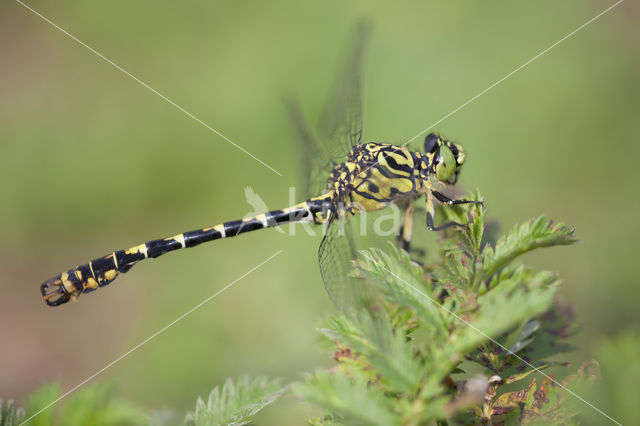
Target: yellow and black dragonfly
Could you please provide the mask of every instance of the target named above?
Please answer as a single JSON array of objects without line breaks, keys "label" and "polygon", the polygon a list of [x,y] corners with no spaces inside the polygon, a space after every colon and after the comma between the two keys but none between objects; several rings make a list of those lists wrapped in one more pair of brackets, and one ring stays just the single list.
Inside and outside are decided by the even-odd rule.
[{"label": "yellow and black dragonfly", "polygon": [[454,204],[477,203],[471,200],[452,200],[436,190],[438,186],[455,184],[466,156],[461,146],[433,133],[426,136],[424,143],[424,152],[413,151],[406,147],[383,143],[362,143],[363,125],[361,91],[362,64],[368,30],[362,25],[348,51],[347,58],[321,120],[317,135],[307,127],[298,108],[291,107],[299,139],[306,153],[302,162],[308,176],[305,186],[309,192],[319,176],[324,175],[322,186],[314,189],[318,195],[294,206],[175,235],[167,238],[152,240],[124,250],[115,251],[84,264],[67,270],[41,284],[41,296],[49,306],[57,306],[109,284],[121,273],[125,273],[140,261],[183,248],[193,247],[205,242],[231,237],[248,232],[289,223],[305,222],[326,226],[318,255],[321,274],[329,296],[342,310],[358,300],[361,289],[356,279],[349,276],[351,261],[355,255],[355,243],[346,219],[361,212],[380,210],[394,203],[404,209],[403,224],[398,237],[401,247],[408,250],[413,226],[414,201],[423,196],[426,198],[427,227],[433,231],[455,225],[466,226],[455,222],[448,222],[438,226],[434,226],[434,203]]}]

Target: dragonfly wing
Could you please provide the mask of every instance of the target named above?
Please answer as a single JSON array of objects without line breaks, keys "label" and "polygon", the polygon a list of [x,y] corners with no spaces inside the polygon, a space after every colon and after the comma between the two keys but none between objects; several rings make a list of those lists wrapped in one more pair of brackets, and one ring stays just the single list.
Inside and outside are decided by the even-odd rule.
[{"label": "dragonfly wing", "polygon": [[370,26],[363,21],[358,27],[354,38],[347,52],[347,56],[343,66],[339,73],[321,119],[319,128],[323,139],[327,144],[327,150],[336,158],[340,158],[342,162],[345,156],[351,149],[355,145],[362,142],[363,125],[362,102],[362,77],[364,56],[370,33]]},{"label": "dragonfly wing", "polygon": [[288,111],[295,128],[296,139],[298,142],[300,163],[302,171],[301,182],[302,193],[305,197],[309,198],[323,193],[327,184],[327,177],[334,164],[334,159],[324,145],[319,142],[314,132],[309,125],[296,98],[290,97],[286,101]]},{"label": "dragonfly wing", "polygon": [[333,211],[329,219],[325,234],[319,248],[319,262],[322,278],[327,292],[334,303],[343,313],[351,309],[358,309],[371,305],[372,299],[371,288],[364,279],[356,278],[352,273],[354,269],[353,260],[357,255],[357,248],[349,220],[341,218]]},{"label": "dragonfly wing", "polygon": [[304,175],[301,181],[305,196],[309,197],[318,195],[326,189],[328,175],[335,164],[343,162],[346,155],[352,147],[362,141],[362,132],[363,122],[361,92],[362,81],[361,77],[363,57],[370,31],[367,24],[363,23],[359,26],[348,50],[345,63],[339,73],[330,96],[323,111],[318,132],[311,130],[297,101],[292,97],[288,97],[286,101],[290,116],[294,124],[300,149],[300,160]]}]

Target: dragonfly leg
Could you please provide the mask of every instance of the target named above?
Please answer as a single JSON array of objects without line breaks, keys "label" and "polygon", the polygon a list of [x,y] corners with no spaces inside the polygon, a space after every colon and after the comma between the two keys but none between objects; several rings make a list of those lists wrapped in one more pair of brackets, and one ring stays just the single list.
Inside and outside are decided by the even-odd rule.
[{"label": "dragonfly leg", "polygon": [[483,204],[483,201],[462,199],[454,200],[449,198],[443,194],[435,190],[431,190],[434,197],[440,202],[444,204],[451,205],[467,204],[471,203],[476,204]]},{"label": "dragonfly leg", "polygon": [[397,242],[399,247],[409,253],[412,238],[413,230],[413,217],[415,209],[413,203],[409,203],[405,208],[402,218],[397,238]]},{"label": "dragonfly leg", "polygon": [[[426,200],[426,223],[429,230],[433,231],[437,231],[442,230],[448,228],[452,226],[459,226],[463,227],[467,225],[452,221],[444,223],[444,224],[437,226],[434,225],[434,214],[435,210],[433,200],[434,195],[439,201],[443,202],[439,196],[442,196],[443,198],[452,202],[456,200],[451,200],[436,191],[432,191],[431,193],[427,193]],[[465,200],[457,200],[458,201],[467,201]]]}]

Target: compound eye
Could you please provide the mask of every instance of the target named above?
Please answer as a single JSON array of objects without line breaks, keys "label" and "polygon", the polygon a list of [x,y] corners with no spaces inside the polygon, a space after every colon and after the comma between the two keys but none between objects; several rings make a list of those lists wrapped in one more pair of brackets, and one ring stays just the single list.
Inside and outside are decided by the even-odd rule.
[{"label": "compound eye", "polygon": [[465,153],[461,146],[458,145],[454,143],[450,144],[450,148],[455,157],[458,164],[458,165],[462,165],[465,161],[466,157]]},{"label": "compound eye", "polygon": [[439,137],[435,134],[431,133],[426,136],[424,144],[424,149],[425,153],[434,153],[438,145],[438,141]]},{"label": "compound eye", "polygon": [[443,182],[449,181],[454,175],[457,167],[456,159],[451,150],[445,145],[440,147],[440,160],[436,166],[436,178]]}]

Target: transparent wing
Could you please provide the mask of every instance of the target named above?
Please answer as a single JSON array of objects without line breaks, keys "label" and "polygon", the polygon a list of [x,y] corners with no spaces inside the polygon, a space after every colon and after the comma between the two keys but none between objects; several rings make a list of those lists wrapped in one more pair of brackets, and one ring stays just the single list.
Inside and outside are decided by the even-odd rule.
[{"label": "transparent wing", "polygon": [[[362,73],[364,54],[370,33],[370,27],[365,23],[360,23],[347,51],[346,59],[322,114],[317,135],[310,129],[300,109],[295,102],[289,102],[289,110],[297,131],[297,137],[301,146],[301,165],[306,175],[302,182],[306,194],[310,196],[320,194],[326,185],[331,170],[335,164],[343,162],[347,153],[357,144],[361,143],[363,133],[362,94]],[[338,200],[334,200],[324,237],[321,242],[318,253],[320,269],[327,293],[337,307],[343,311],[353,308],[357,309],[369,304],[369,291],[366,282],[351,275],[357,251],[349,220],[340,218],[338,212]]]},{"label": "transparent wing", "polygon": [[308,123],[296,98],[290,96],[286,101],[287,107],[296,132],[296,137],[299,147],[299,155],[301,172],[301,184],[300,188],[304,197],[308,198],[319,195],[324,192],[329,174],[334,164],[334,159],[329,153],[326,146],[322,145],[318,140]]},{"label": "transparent wing", "polygon": [[326,291],[333,302],[341,311],[345,312],[352,308],[358,309],[371,305],[373,298],[372,289],[364,279],[356,278],[351,274],[354,268],[353,261],[357,254],[357,248],[349,220],[339,218],[334,209],[330,215],[325,234],[319,248],[319,265]]},{"label": "transparent wing", "polygon": [[327,151],[336,159],[340,159],[339,162],[343,161],[345,154],[349,152],[353,146],[362,141],[363,118],[362,109],[362,76],[364,55],[370,34],[370,26],[364,22],[360,22],[355,35],[347,51],[347,55],[342,68],[339,73],[321,118],[319,127],[322,140],[326,142]]},{"label": "transparent wing", "polygon": [[346,155],[354,145],[361,142],[363,122],[361,93],[362,89],[362,66],[364,53],[370,32],[369,26],[361,22],[348,48],[345,62],[339,73],[320,120],[319,129],[317,134],[310,128],[298,103],[291,97],[287,99],[287,106],[296,131],[296,138],[299,142],[300,160],[304,175],[301,181],[305,196],[309,197],[318,195],[326,189],[327,179],[332,168],[335,164],[344,161]]}]

